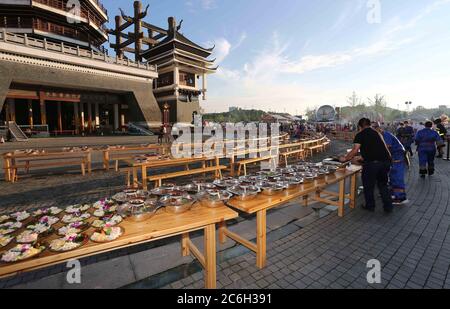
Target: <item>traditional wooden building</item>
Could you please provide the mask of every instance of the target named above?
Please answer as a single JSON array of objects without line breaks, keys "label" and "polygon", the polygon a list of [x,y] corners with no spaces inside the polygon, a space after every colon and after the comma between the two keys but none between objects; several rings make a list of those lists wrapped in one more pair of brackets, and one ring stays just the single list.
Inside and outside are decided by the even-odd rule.
[{"label": "traditional wooden building", "polygon": [[100,48],[108,39],[108,34],[104,25],[108,19],[107,12],[98,0],[22,0],[18,1],[2,0],[0,4],[0,121],[14,121],[18,124],[32,127],[38,125],[48,126],[49,131],[57,133],[76,133],[91,132],[101,127],[115,132],[129,122],[161,125],[161,111],[152,91],[153,81],[158,75],[155,67],[147,63],[109,56]]},{"label": "traditional wooden building", "polygon": [[[151,64],[157,66],[159,77],[154,81],[153,91],[161,109],[169,108],[170,122],[192,122],[194,114],[200,114],[200,98],[206,101],[207,87],[207,75],[215,73],[217,69],[214,65],[214,60],[209,60],[214,48],[205,48],[193,42],[181,33],[181,21],[178,25],[174,17],[168,18],[168,25],[166,29],[148,23],[143,20],[147,15],[148,7],[143,11],[141,1],[134,1],[134,16],[128,16],[121,10],[121,15],[116,17],[116,27],[108,32],[116,36],[111,46],[115,51],[117,55],[121,57],[128,53],[133,54],[136,61],[146,61]],[[134,32],[125,31],[130,27]]]}]

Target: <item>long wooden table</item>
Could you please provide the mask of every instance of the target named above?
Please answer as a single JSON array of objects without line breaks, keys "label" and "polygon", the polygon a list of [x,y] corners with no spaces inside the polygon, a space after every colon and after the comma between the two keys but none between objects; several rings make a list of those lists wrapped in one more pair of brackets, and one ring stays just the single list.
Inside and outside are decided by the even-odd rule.
[{"label": "long wooden table", "polygon": [[35,164],[39,167],[63,166],[68,164],[67,162],[71,159],[80,159],[81,169],[84,176],[86,167],[90,175],[92,171],[92,159],[91,150],[82,151],[77,151],[46,152],[26,153],[7,153],[3,155],[5,175],[5,180],[8,182],[14,181],[14,173],[15,167],[25,162],[25,166],[20,166],[28,170],[33,167],[32,162],[49,162],[46,164]]},{"label": "long wooden table", "polygon": [[[219,230],[219,239],[222,244],[229,238],[241,244],[257,254],[257,266],[262,269],[266,264],[266,257],[267,211],[273,208],[280,206],[296,199],[303,198],[306,207],[310,198],[315,201],[329,205],[338,206],[338,216],[343,218],[346,199],[350,200],[350,207],[355,208],[357,181],[357,176],[362,169],[359,167],[352,170],[342,170],[333,175],[327,176],[323,179],[317,180],[313,183],[305,184],[294,190],[282,192],[274,196],[268,197],[259,194],[256,199],[244,202],[234,199],[230,200],[227,205],[248,214],[257,214],[257,234],[256,232],[257,243],[255,244],[228,230],[225,222],[221,222]],[[331,192],[326,190],[330,185],[339,184],[339,192]],[[350,192],[346,194],[346,181],[350,178]],[[337,202],[334,198],[338,198]]]},{"label": "long wooden table", "polygon": [[[45,251],[38,257],[25,261],[13,264],[0,264],[0,278],[11,276],[38,269],[64,263],[70,260],[83,258],[129,247],[147,243],[158,240],[181,235],[182,255],[187,256],[191,254],[198,259],[205,270],[205,287],[209,289],[216,288],[216,224],[225,222],[238,217],[238,213],[225,206],[213,209],[202,207],[197,204],[191,211],[179,215],[167,214],[164,210],[160,210],[156,216],[144,222],[137,223],[126,220],[119,225],[124,228],[125,234],[115,242],[100,244],[90,242],[78,249],[67,253],[53,253],[49,251]],[[204,244],[204,254],[193,244],[189,237],[189,233],[200,230],[204,230],[205,235]],[[94,230],[92,229],[87,231],[89,237]]]},{"label": "long wooden table", "polygon": [[[141,185],[144,190],[148,189],[148,169],[169,168],[174,167],[185,166],[187,170],[191,164],[202,163],[202,166],[205,167],[207,162],[213,162],[213,164],[218,164],[218,158],[209,158],[204,157],[200,158],[182,158],[180,159],[150,160],[147,162],[142,162],[144,163],[137,162],[133,159],[122,160],[127,163],[129,167],[132,171],[133,183],[135,185]],[[141,171],[142,182],[139,181],[138,171]]]},{"label": "long wooden table", "polygon": [[166,145],[148,145],[144,146],[140,146],[118,147],[111,147],[102,150],[103,154],[103,166],[105,170],[110,170],[110,160],[117,160],[113,155],[117,155],[121,156],[126,155],[131,158],[135,155],[144,154],[141,152],[150,151],[156,151],[160,154],[163,155],[170,151],[170,146]]}]

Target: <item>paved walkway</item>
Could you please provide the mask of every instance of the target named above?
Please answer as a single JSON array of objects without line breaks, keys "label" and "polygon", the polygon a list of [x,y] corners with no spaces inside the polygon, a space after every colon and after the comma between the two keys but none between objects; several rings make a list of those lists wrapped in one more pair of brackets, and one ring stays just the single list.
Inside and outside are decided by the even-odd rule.
[{"label": "paved walkway", "polygon": [[[273,288],[292,289],[315,288],[394,288],[431,288],[435,289],[450,288],[450,204],[449,200],[450,184],[450,162],[438,161],[437,166],[438,172],[434,177],[423,180],[419,179],[416,162],[408,175],[410,205],[397,208],[393,214],[387,216],[382,210],[381,204],[375,214],[366,212],[360,208],[350,212],[342,220],[334,214],[313,222],[307,226],[277,240],[268,243],[268,265],[262,272],[256,268],[254,255],[248,252],[220,264],[218,268],[218,288],[241,288],[250,289]],[[382,267],[382,284],[367,284],[367,262],[372,259],[379,259]],[[199,288],[203,286],[202,277],[197,274],[166,286],[166,288]]]}]

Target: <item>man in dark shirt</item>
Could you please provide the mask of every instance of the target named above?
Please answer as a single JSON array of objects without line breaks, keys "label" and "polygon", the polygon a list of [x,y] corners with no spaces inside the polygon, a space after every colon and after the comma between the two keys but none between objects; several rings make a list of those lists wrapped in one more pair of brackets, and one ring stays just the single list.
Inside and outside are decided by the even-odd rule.
[{"label": "man in dark shirt", "polygon": [[366,205],[362,207],[369,211],[375,211],[375,193],[374,195],[375,186],[378,185],[384,206],[385,212],[390,213],[393,209],[393,204],[388,185],[389,179],[389,174],[392,163],[391,155],[381,134],[371,127],[371,121],[363,117],[358,124],[360,131],[355,138],[353,150],[345,156],[340,158],[341,163],[350,161],[360,153],[364,161],[363,166],[362,178]]}]

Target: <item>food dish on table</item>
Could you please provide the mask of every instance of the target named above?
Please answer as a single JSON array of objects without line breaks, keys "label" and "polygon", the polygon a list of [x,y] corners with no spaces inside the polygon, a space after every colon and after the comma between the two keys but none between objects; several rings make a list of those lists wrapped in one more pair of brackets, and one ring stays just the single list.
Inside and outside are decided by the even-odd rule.
[{"label": "food dish on table", "polygon": [[24,221],[30,217],[30,215],[27,211],[23,211],[21,212],[17,212],[10,215],[11,218],[19,222],[20,222]]},{"label": "food dish on table", "polygon": [[0,218],[0,224],[1,224],[11,219],[12,218],[8,215],[1,215]]},{"label": "food dish on table", "polygon": [[53,231],[52,226],[45,223],[38,223],[36,224],[29,225],[25,228],[28,230],[34,233],[36,233],[40,235],[41,236],[43,236],[51,234]]},{"label": "food dish on table", "polygon": [[89,228],[90,226],[90,224],[86,222],[80,221],[76,222],[74,222],[67,225],[58,229],[58,233],[56,233],[60,236],[65,236],[71,234],[78,234],[83,232]]},{"label": "food dish on table", "polygon": [[0,225],[0,235],[5,235],[10,234],[21,228],[23,224],[20,222],[7,222],[5,223]]},{"label": "food dish on table", "polygon": [[86,204],[84,205],[73,205],[68,207],[65,211],[66,213],[71,214],[82,212],[84,212],[88,211],[91,207],[91,205]]},{"label": "food dish on table", "polygon": [[60,214],[63,210],[57,207],[51,207],[49,208],[39,209],[33,212],[33,216],[36,217],[43,216],[48,215],[46,216],[50,215],[54,216]]},{"label": "food dish on table", "polygon": [[104,243],[111,242],[115,240],[116,240],[122,236],[124,232],[123,228],[119,227],[104,227],[94,233],[90,238],[91,241],[98,243]]},{"label": "food dish on table", "polygon": [[7,246],[11,243],[14,238],[13,236],[7,235],[0,235],[0,248],[3,248]]},{"label": "food dish on table", "polygon": [[123,220],[122,216],[118,215],[113,215],[115,216],[107,216],[94,221],[91,225],[95,228],[102,228],[106,226],[115,226],[121,223]]},{"label": "food dish on table", "polygon": [[85,214],[74,214],[66,215],[62,218],[62,222],[67,224],[76,222],[88,220],[90,217],[91,219],[91,215],[87,213],[83,213]]},{"label": "food dish on table", "polygon": [[1,258],[1,261],[5,263],[12,263],[21,261],[32,258],[38,255],[45,250],[44,246],[37,245],[36,247],[32,245],[26,244],[20,244],[4,253]]},{"label": "food dish on table", "polygon": [[87,235],[83,234],[70,234],[61,238],[53,240],[49,243],[49,247],[50,251],[57,252],[66,252],[71,251],[77,249],[86,243],[88,239]]},{"label": "food dish on table", "polygon": [[16,242],[19,244],[30,244],[35,243],[38,239],[39,235],[40,234],[30,230],[26,230],[24,231],[16,237]]}]

